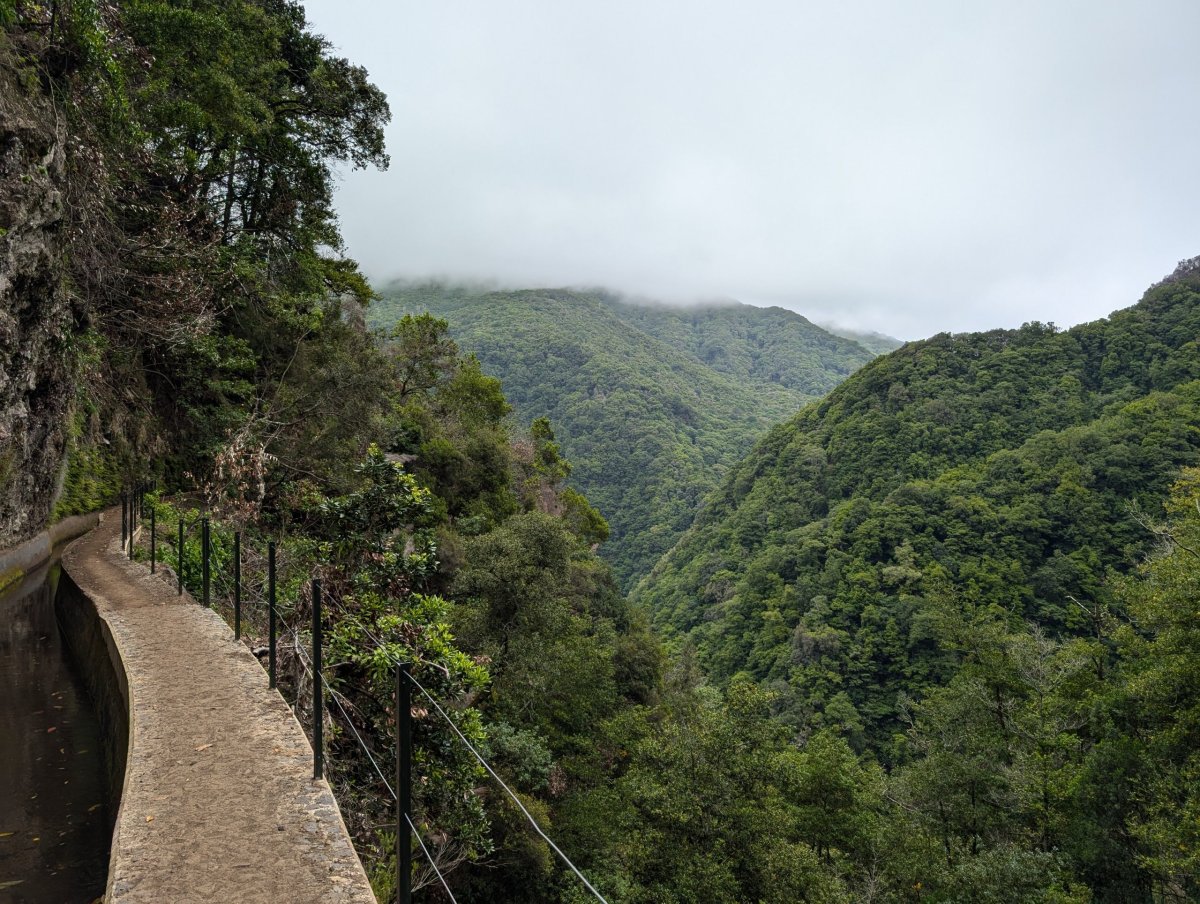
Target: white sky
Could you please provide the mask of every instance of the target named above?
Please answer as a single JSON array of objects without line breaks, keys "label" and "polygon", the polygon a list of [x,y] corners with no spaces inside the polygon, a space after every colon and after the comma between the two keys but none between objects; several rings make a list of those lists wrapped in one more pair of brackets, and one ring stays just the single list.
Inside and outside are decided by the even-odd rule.
[{"label": "white sky", "polygon": [[1008,326],[1034,319],[1071,325],[1131,304],[1180,259],[1200,254],[1200,120],[1195,107],[1200,85],[1200,3],[1195,0],[821,0],[604,0],[431,0],[425,3],[354,0],[307,0],[309,20],[342,54],[367,67],[392,104],[389,172],[346,172],[336,197],[349,250],[373,278],[442,276],[494,280],[515,286],[598,285],[675,302],[722,297],[792,308],[808,316],[915,339],[935,332]]}]

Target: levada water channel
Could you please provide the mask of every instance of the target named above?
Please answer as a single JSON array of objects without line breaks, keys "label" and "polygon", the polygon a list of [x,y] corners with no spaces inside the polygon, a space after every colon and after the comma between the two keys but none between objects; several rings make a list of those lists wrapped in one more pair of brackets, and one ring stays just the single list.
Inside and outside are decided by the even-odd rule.
[{"label": "levada water channel", "polygon": [[0,903],[5,904],[88,904],[103,898],[114,814],[105,764],[98,717],[60,629],[55,605],[60,573],[58,564],[49,564],[0,595]]}]

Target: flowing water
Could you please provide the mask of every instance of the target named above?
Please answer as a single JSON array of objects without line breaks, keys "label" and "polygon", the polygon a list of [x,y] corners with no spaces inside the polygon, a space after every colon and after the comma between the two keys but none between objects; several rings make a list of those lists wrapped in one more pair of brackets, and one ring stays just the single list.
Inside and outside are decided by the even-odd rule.
[{"label": "flowing water", "polygon": [[98,718],[61,635],[53,603],[59,568],[54,564],[27,578],[18,586],[0,596],[0,904],[88,904],[104,896],[112,823]]}]

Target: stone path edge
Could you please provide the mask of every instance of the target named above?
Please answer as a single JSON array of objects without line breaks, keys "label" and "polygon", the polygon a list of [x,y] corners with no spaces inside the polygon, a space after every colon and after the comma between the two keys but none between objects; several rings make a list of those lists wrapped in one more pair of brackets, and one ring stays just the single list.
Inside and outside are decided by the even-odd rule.
[{"label": "stone path edge", "polygon": [[[92,530],[74,540],[62,553],[63,570],[92,609],[109,652],[128,718],[127,753],[114,831],[105,904],[139,904],[143,901],[180,902],[295,902],[299,904],[377,904],[365,872],[354,848],[340,811],[326,780],[311,780],[312,749],[296,716],[275,690],[268,690],[266,673],[250,651],[232,638],[232,631],[219,614],[198,604],[186,591],[180,598],[161,576],[152,576],[147,567],[131,562],[123,555],[111,511],[92,517]],[[301,836],[320,850],[304,852],[306,870],[295,865],[284,871],[287,881],[267,894],[245,887],[224,888],[210,882],[204,889],[164,897],[153,877],[129,877],[131,859],[124,838],[147,827],[134,816],[135,784],[146,782],[147,764],[141,750],[144,715],[151,702],[139,697],[141,682],[131,648],[131,625],[123,624],[122,613],[129,610],[98,590],[90,572],[100,556],[105,567],[122,569],[133,584],[132,591],[154,590],[157,601],[131,608],[170,609],[202,624],[202,630],[227,642],[221,654],[241,659],[238,668],[250,666],[257,675],[269,714],[284,724],[277,729],[293,749],[286,751],[293,763],[307,762],[308,776],[302,787],[290,789],[295,799],[283,803],[282,812],[290,802],[298,820],[305,820]],[[305,888],[304,873],[318,873],[329,881],[310,884],[322,886]],[[243,838],[246,849],[253,849],[263,836]],[[207,825],[196,828],[212,834],[214,827]]]}]

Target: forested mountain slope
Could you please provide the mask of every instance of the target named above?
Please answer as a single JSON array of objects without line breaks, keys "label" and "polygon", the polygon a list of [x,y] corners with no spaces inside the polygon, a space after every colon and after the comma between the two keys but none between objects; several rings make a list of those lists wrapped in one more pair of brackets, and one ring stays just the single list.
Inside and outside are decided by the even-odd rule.
[{"label": "forested mountain slope", "polygon": [[706,364],[709,368],[752,384],[779,384],[813,396],[825,395],[850,373],[868,362],[876,354],[857,342],[817,326],[795,312],[777,307],[762,308],[731,302],[684,308],[631,302],[603,295],[598,298],[621,320]]},{"label": "forested mountain slope", "polygon": [[646,572],[688,526],[700,500],[763,432],[871,358],[861,347],[820,330],[790,311],[731,306],[684,311],[626,305],[607,293],[554,290],[489,292],[432,284],[388,286],[368,313],[374,325],[388,327],[406,313],[428,312],[447,320],[458,344],[478,356],[486,372],[498,376],[522,421],[548,416],[565,453],[575,467],[570,479],[608,519],[612,535],[601,551],[626,587]]},{"label": "forested mountain slope", "polygon": [[1133,567],[1156,540],[1147,523],[1161,514],[1161,500],[1181,465],[1196,462],[1200,448],[1200,273],[1187,263],[1134,307],[1064,332],[1042,324],[976,334],[939,335],[877,359],[824,398],[771,432],[708,499],[695,524],[633,593],[668,632],[695,645],[705,670],[722,683],[742,672],[778,690],[777,711],[793,726],[840,725],[883,748],[902,715],[904,698],[948,679],[957,664],[934,640],[930,623],[939,600],[998,607],[1055,633],[1088,632],[1095,607],[1106,604],[1108,575]]}]

